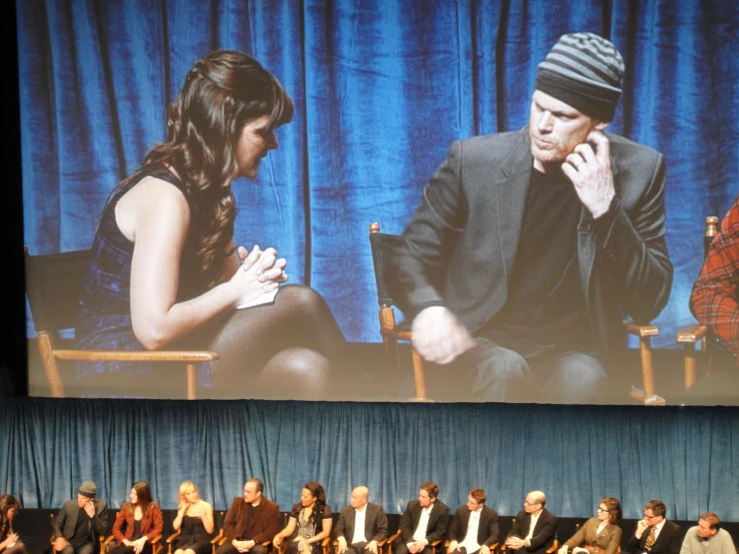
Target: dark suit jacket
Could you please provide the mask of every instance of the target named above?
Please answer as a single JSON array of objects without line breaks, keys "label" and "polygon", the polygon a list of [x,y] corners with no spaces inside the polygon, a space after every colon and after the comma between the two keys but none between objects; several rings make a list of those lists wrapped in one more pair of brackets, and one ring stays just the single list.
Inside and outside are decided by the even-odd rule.
[{"label": "dark suit jacket", "polygon": [[599,536],[596,531],[600,525],[598,518],[591,518],[564,544],[571,550],[576,547],[595,547],[603,550],[607,554],[615,554],[620,544],[622,533],[622,529],[617,525],[607,524]]},{"label": "dark suit jacket", "polygon": [[[528,548],[524,547],[521,551],[526,551],[530,554],[544,554],[553,544],[556,531],[557,518],[548,509],[544,509],[539,517],[530,540],[530,545]],[[522,509],[517,515],[513,523],[512,528],[508,535],[510,537],[517,537],[523,539],[528,535],[531,521],[531,516]]]},{"label": "dark suit jacket", "polygon": [[[494,317],[507,301],[509,275],[517,253],[533,163],[527,127],[520,131],[466,139],[452,143],[447,157],[424,191],[422,202],[403,234],[405,244],[391,259],[385,276],[390,294],[410,319],[429,305],[446,305],[473,334]],[[625,333],[622,323],[623,312],[639,322],[647,322],[659,314],[668,301],[674,269],[668,257],[665,239],[664,189],[667,178],[662,154],[616,135],[608,134],[616,197],[608,213],[596,221],[584,205],[581,209],[577,245],[578,265],[583,295],[594,329],[599,350],[605,360],[625,348]]]},{"label": "dark suit jacket", "polygon": [[[680,535],[680,526],[666,519],[664,525],[650,551],[650,554],[678,554],[681,548],[682,538]],[[640,539],[637,539],[635,533],[630,539],[627,547],[629,552],[635,554],[645,552],[645,547],[646,541],[651,530],[651,525],[643,533]]]},{"label": "dark suit jacket", "polygon": [[[430,544],[445,537],[449,521],[449,510],[447,506],[437,498],[434,503],[429,518],[426,533],[426,541]],[[400,540],[407,544],[413,541],[413,537],[420,520],[422,509],[418,500],[413,500],[408,503],[406,509],[401,516],[399,526],[401,533]]]},{"label": "dark suit jacket", "polygon": [[[383,510],[378,504],[367,503],[366,508],[367,512],[365,516],[365,536],[368,542],[375,541],[379,541],[387,538],[387,529],[388,525],[386,516]],[[346,506],[341,512],[334,533],[336,538],[343,536],[346,539],[347,543],[351,543],[354,533],[355,513],[355,509],[350,506]]]},{"label": "dark suit jacket", "polygon": [[[53,522],[53,531],[56,538],[64,537],[68,541],[73,538],[76,526],[80,508],[76,499],[66,501]],[[99,499],[94,499],[95,513],[91,520],[91,524],[94,534],[99,535],[104,535],[107,531],[108,524],[107,517],[107,503]]]},{"label": "dark suit jacket", "polygon": [[257,509],[256,513],[247,529],[247,504],[242,496],[235,497],[225,517],[223,526],[224,534],[229,542],[235,540],[253,540],[259,543],[272,540],[280,530],[280,514],[278,505],[263,496]]},{"label": "dark suit jacket", "polygon": [[[499,535],[498,516],[495,510],[483,505],[478,528],[477,543],[481,545],[485,545],[489,547],[498,541]],[[455,540],[459,542],[463,541],[466,537],[471,513],[465,505],[458,508],[451,520],[449,528],[448,537],[450,541]]]}]

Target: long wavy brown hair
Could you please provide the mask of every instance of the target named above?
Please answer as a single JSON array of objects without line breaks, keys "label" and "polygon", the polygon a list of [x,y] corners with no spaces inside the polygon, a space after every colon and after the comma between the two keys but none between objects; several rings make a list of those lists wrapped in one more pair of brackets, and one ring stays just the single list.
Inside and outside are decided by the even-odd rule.
[{"label": "long wavy brown hair", "polygon": [[147,482],[141,481],[134,484],[132,488],[136,491],[137,497],[136,505],[130,502],[127,503],[127,511],[130,515],[134,515],[136,506],[140,506],[142,513],[142,517],[146,516],[152,503],[152,496],[150,488]]},{"label": "long wavy brown hair", "polygon": [[206,290],[218,283],[224,275],[227,248],[233,237],[235,219],[237,211],[230,184],[238,175],[236,148],[243,127],[251,121],[263,116],[270,116],[264,132],[269,132],[292,119],[293,113],[292,101],[276,78],[251,57],[238,51],[220,50],[212,52],[198,61],[187,74],[182,88],[178,96],[168,109],[166,141],[155,146],[145,157],[141,167],[132,175],[120,183],[117,188],[122,188],[140,179],[154,167],[164,165],[174,169],[188,192],[192,208],[189,238],[195,246],[202,286]]}]

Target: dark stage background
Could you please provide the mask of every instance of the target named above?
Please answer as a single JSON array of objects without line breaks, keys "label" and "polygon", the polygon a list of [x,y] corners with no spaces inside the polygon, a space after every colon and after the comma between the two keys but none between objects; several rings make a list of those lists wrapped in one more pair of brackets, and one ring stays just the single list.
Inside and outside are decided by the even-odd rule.
[{"label": "dark stage background", "polygon": [[420,200],[421,191],[455,139],[525,126],[536,68],[561,33],[589,30],[610,38],[624,55],[627,69],[620,108],[610,129],[663,152],[668,165],[667,239],[676,274],[670,303],[656,322],[662,331],[657,346],[672,346],[677,326],[693,321],[686,303],[702,257],[701,237],[705,215],[723,215],[739,190],[739,6],[724,0],[656,1],[514,1],[436,0],[421,7],[414,0],[352,1],[137,1],[17,1],[22,151],[24,238],[33,254],[89,247],[103,202],[114,185],[137,166],[147,150],[164,136],[164,112],[194,60],[215,48],[236,48],[252,54],[281,80],[296,102],[296,118],[278,133],[282,147],[268,157],[257,181],[234,184],[241,211],[235,226],[238,243],[273,245],[289,260],[289,275],[323,293],[350,341],[377,341],[376,302],[366,224],[379,220],[387,232],[401,232]]}]

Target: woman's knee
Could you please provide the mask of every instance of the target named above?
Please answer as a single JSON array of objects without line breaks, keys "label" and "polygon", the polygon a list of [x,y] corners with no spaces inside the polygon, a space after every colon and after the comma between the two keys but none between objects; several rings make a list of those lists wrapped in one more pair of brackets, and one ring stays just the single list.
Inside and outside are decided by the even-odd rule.
[{"label": "woman's knee", "polygon": [[311,288],[303,285],[287,285],[280,288],[278,295],[276,297],[275,302],[280,304],[284,303],[296,312],[309,313],[324,309],[327,305],[324,299],[318,292]]},{"label": "woman's knee", "polygon": [[331,374],[331,364],[327,358],[314,350],[306,348],[287,348],[276,355],[269,361],[261,373],[257,381],[257,385],[267,398],[313,399],[325,397],[326,392],[330,384]]}]

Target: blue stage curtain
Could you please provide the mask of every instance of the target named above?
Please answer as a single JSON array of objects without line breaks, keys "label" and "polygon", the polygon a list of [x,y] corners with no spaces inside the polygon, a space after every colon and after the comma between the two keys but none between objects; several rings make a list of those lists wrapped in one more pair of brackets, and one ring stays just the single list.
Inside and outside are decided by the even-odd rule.
[{"label": "blue stage curtain", "polygon": [[252,401],[147,401],[56,399],[14,399],[0,404],[0,490],[20,498],[25,507],[54,508],[73,496],[82,480],[96,480],[99,496],[119,508],[134,481],[147,480],[162,508],[176,508],[178,484],[190,479],[199,486],[201,495],[218,509],[226,509],[250,476],[264,480],[266,496],[277,501],[285,512],[298,500],[303,483],[314,479],[324,486],[331,509],[337,510],[348,504],[351,488],[365,483],[371,490],[371,499],[390,513],[400,513],[425,481],[434,480],[440,485],[440,498],[452,508],[465,503],[469,489],[480,486],[488,491],[488,504],[502,515],[516,515],[528,490],[540,489],[548,493],[547,507],[561,517],[591,517],[603,495],[620,498],[626,518],[640,518],[645,501],[660,497],[667,506],[669,519],[695,520],[706,511],[715,511],[724,521],[739,521],[739,408],[619,407],[484,404],[318,403]]},{"label": "blue stage curtain", "polygon": [[292,280],[311,284],[326,297],[349,339],[378,341],[371,259],[367,238],[367,223],[378,220],[388,232],[401,232],[420,201],[422,188],[445,156],[449,144],[458,138],[519,128],[526,124],[537,65],[562,33],[589,30],[610,38],[624,55],[627,69],[622,101],[611,129],[665,153],[669,177],[666,200],[669,251],[676,267],[672,299],[657,322],[663,331],[656,345],[672,344],[677,326],[693,321],[686,304],[703,255],[701,237],[705,215],[724,215],[739,186],[739,4],[722,0],[580,0],[439,0],[423,3],[412,0],[304,0],[300,2],[265,0],[116,0],[16,0],[18,23],[25,235],[32,254],[89,247],[101,207],[112,186],[136,167],[147,150],[164,136],[164,112],[195,60],[214,48],[235,48],[252,54],[280,78],[296,102],[296,118],[278,133],[281,149],[271,154],[256,181],[235,183],[234,189],[241,209],[236,226],[237,241],[246,244],[274,245],[288,260]]}]

